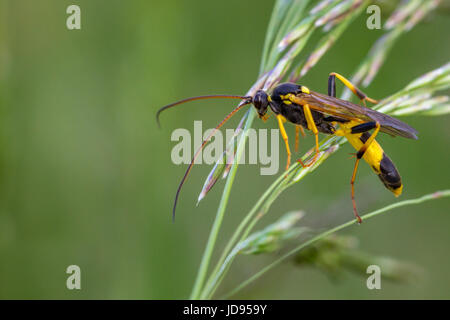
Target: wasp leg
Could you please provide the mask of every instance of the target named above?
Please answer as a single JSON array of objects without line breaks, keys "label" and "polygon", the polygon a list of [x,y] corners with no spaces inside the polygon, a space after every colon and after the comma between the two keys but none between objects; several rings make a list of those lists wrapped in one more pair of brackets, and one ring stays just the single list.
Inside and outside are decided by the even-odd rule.
[{"label": "wasp leg", "polygon": [[287,133],[286,133],[283,122],[285,121],[284,117],[281,115],[279,114],[276,116],[277,118],[281,134],[283,139],[285,143],[287,154],[287,159],[286,170],[289,168],[290,164],[291,154],[289,146]]},{"label": "wasp leg", "polygon": [[377,122],[369,122],[358,125],[351,128],[351,134],[356,134],[366,132],[370,130],[375,129],[374,131],[358,151],[356,155],[356,160],[352,175],[351,182],[350,181],[351,187],[351,196],[353,207],[354,214],[358,222],[361,223],[362,221],[358,213],[356,206],[354,187],[354,183],[356,178],[356,175],[360,159],[364,156],[364,154],[374,140],[378,133],[380,129],[380,124]]},{"label": "wasp leg", "polygon": [[[299,130],[304,138],[305,137],[305,133],[303,127],[300,125],[296,125],[296,133],[295,148],[295,152],[298,152],[299,138]],[[300,158],[296,161],[299,162],[303,168],[307,167]]]},{"label": "wasp leg", "polygon": [[302,137],[305,137],[305,133],[303,127],[300,125],[296,125],[296,129],[295,146],[295,152],[298,152],[299,142],[299,134],[301,131]]},{"label": "wasp leg", "polygon": [[314,164],[316,160],[319,153],[318,131],[318,130],[316,126],[310,109],[307,103],[303,107],[304,112],[309,130],[310,130],[314,133],[315,137],[315,154],[313,159],[306,165],[304,166],[308,167]]},{"label": "wasp leg", "polygon": [[337,78],[356,95],[359,99],[365,103],[365,101],[369,101],[369,102],[374,104],[378,103],[378,101],[374,99],[370,98],[358,88],[354,85],[347,79],[341,75],[333,72],[334,73],[330,73],[328,80],[328,95],[334,97],[336,97],[336,87],[335,78]]}]

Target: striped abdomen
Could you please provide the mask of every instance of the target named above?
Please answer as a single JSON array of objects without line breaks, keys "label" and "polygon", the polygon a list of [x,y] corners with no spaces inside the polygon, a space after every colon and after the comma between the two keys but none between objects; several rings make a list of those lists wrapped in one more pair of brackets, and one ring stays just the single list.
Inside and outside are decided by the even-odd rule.
[{"label": "striped abdomen", "polygon": [[[395,196],[399,196],[402,192],[403,185],[402,184],[400,175],[393,162],[384,152],[380,145],[374,140],[364,154],[363,159],[371,166],[372,170],[376,173],[387,189],[394,193]],[[366,132],[361,134],[357,134],[345,135],[348,140],[356,150],[360,149],[366,140],[370,137],[370,133]]]}]

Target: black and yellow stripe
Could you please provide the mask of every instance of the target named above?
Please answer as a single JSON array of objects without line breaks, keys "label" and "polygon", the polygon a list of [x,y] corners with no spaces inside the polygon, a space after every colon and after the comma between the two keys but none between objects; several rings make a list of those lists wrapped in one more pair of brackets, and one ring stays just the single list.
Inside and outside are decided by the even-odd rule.
[{"label": "black and yellow stripe", "polygon": [[[370,166],[377,175],[387,189],[391,191],[396,196],[401,195],[403,186],[401,180],[400,174],[391,159],[386,154],[382,148],[375,139],[366,150],[362,157]],[[359,151],[364,144],[370,137],[370,133],[366,132],[359,134],[344,134],[351,145],[358,151]],[[347,127],[347,124],[340,124],[340,126]]]}]

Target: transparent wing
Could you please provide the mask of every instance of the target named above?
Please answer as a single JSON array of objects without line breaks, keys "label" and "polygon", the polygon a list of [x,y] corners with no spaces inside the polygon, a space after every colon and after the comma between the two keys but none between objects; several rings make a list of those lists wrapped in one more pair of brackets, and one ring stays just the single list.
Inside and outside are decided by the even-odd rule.
[{"label": "transparent wing", "polygon": [[307,103],[310,107],[312,109],[319,112],[328,114],[348,120],[359,120],[363,122],[370,121],[377,121],[381,126],[380,131],[395,136],[399,136],[412,139],[417,139],[417,131],[413,128],[405,123],[397,119],[369,108],[362,106],[343,100],[311,91],[309,94],[301,93],[294,98],[294,102],[300,105]]}]

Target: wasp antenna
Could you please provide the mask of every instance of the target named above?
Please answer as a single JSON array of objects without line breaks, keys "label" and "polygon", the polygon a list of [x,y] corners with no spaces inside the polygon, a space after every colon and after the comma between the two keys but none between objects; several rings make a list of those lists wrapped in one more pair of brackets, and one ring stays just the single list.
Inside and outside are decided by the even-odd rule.
[{"label": "wasp antenna", "polygon": [[251,97],[247,96],[229,95],[208,95],[204,96],[200,96],[192,97],[180,100],[171,104],[165,106],[161,108],[157,111],[156,117],[156,121],[159,128],[161,127],[159,118],[162,111],[173,107],[177,105],[192,101],[206,99],[222,98],[237,99],[246,100],[247,104],[251,102]]},{"label": "wasp antenna", "polygon": [[[251,97],[238,97],[246,100],[242,102],[223,119],[214,129],[202,143],[198,150],[195,153],[182,179],[178,187],[175,197],[172,214],[172,220],[175,221],[175,214],[178,200],[181,189],[189,174],[192,168],[194,163],[200,152],[211,138],[212,138],[217,131],[221,127],[238,111],[244,106],[251,103]],[[164,108],[168,107],[173,106],[173,104],[165,107]],[[212,97],[218,97],[217,95]],[[230,97],[236,97],[235,95]],[[226,96],[229,97],[231,96]]]}]

